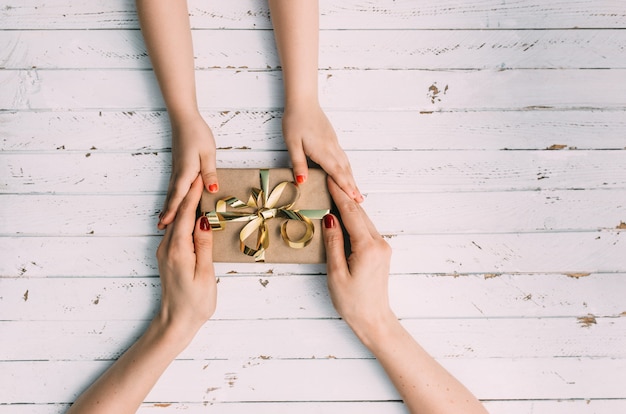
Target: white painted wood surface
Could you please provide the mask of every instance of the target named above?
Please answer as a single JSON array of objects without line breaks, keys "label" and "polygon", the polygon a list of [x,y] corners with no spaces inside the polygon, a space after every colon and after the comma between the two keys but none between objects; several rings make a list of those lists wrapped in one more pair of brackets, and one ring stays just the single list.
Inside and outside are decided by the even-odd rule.
[{"label": "white painted wood surface", "polygon": [[[626,3],[610,0],[535,1],[321,1],[320,83],[322,100],[350,158],[368,210],[394,249],[390,286],[391,302],[407,328],[435,357],[466,382],[492,413],[626,413],[626,48]],[[0,0],[0,414],[59,413],[140,334],[158,305],[159,283],[154,251],[161,238],[155,227],[169,175],[169,125],[140,34],[133,0],[72,1]],[[139,412],[300,413],[400,413],[406,411],[374,360],[334,312],[326,291],[324,266],[218,264],[219,306],[215,316],[168,371]],[[262,0],[190,0],[200,105],[216,136],[220,167],[286,166],[288,161],[280,131],[282,85],[267,6]]]}]

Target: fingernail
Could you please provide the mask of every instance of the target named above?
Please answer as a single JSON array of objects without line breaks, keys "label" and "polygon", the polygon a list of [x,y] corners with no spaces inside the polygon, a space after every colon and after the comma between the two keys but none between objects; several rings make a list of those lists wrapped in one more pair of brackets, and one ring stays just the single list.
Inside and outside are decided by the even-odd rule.
[{"label": "fingernail", "polygon": [[159,217],[158,215],[159,221],[161,221],[164,215],[164,214],[163,210],[161,213],[160,211]]},{"label": "fingernail", "polygon": [[214,183],[209,185],[209,191],[213,193],[218,191],[218,185]]},{"label": "fingernail", "polygon": [[334,216],[330,214],[328,214],[323,217],[324,222],[324,227],[328,229],[333,228],[335,223]]},{"label": "fingernail", "polygon": [[202,216],[200,222],[200,229],[204,231],[206,231],[210,230],[210,224],[208,219],[206,216]]},{"label": "fingernail", "polygon": [[305,176],[303,175],[297,175],[296,178],[297,183],[300,184],[304,183],[305,179]]}]

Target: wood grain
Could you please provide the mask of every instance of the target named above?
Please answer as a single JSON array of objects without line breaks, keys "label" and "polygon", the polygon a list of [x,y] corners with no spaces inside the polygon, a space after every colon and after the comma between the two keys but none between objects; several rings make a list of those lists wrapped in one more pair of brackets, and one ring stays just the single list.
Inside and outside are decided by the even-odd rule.
[{"label": "wood grain", "polygon": [[[357,401],[353,402],[286,402],[274,403],[270,402],[220,403],[160,403],[142,404],[137,414],[151,414],[155,413],[164,414],[185,412],[190,414],[209,413],[233,414],[244,412],[252,412],[262,414],[286,414],[296,412],[306,414],[315,414],[321,412],[332,414],[340,414],[348,412],[356,412],[366,414],[396,414],[407,413],[404,405],[396,401]],[[608,399],[561,399],[557,400],[532,400],[486,401],[482,402],[491,414],[526,414],[533,410],[537,413],[547,413],[565,412],[569,414],[589,414],[622,412],[626,407],[624,400]],[[0,414],[63,414],[67,409],[69,404],[21,404],[0,406]]]},{"label": "wood grain", "polygon": [[[323,106],[330,109],[411,110],[416,111],[505,110],[602,108],[606,110],[623,110],[626,106],[625,69],[604,70],[566,70],[558,71],[538,69],[521,71],[497,70],[445,71],[412,70],[402,71],[384,70],[351,72],[331,70],[320,73],[320,99]],[[112,110],[160,109],[165,107],[152,71],[122,70],[32,70],[0,70],[0,84],[14,84],[16,88],[0,96],[0,107],[10,110],[56,110],[85,109]],[[202,109],[225,110],[237,110],[243,107],[252,108],[275,109],[282,106],[282,78],[279,71],[217,70],[196,72],[199,105]],[[247,90],[245,95],[230,93],[235,89]]]},{"label": "wood grain", "polygon": [[[375,158],[370,151],[347,152],[361,190],[366,193],[489,191],[511,191],[585,189],[623,189],[626,185],[626,159],[620,151],[390,151]],[[119,153],[94,152],[59,152],[53,155],[33,153],[0,154],[0,192],[30,194],[37,193],[116,193],[151,192],[164,193],[170,173],[170,154],[161,152]],[[275,151],[226,150],[217,152],[217,168],[277,168],[289,166],[288,152]]]},{"label": "wood grain", "polygon": [[[606,231],[615,230],[621,222],[626,221],[626,213],[623,202],[626,198],[626,190],[608,190],[502,191],[447,193],[370,193],[363,205],[379,231],[387,236],[406,234],[433,234],[539,232],[574,231]],[[148,194],[128,195],[91,195],[71,194],[55,195],[22,194],[3,196],[4,202],[0,209],[0,235],[7,236],[80,236],[92,234],[99,236],[114,236],[155,235],[162,234],[156,230],[157,216],[164,201],[164,196]],[[390,207],[390,198],[394,205],[402,208]],[[45,211],[42,215],[42,205]]]},{"label": "wood grain", "polygon": [[[398,401],[355,401],[353,402],[251,402],[239,403],[235,402],[223,403],[159,403],[143,404],[138,411],[139,414],[151,414],[155,413],[164,414],[185,412],[190,414],[209,413],[233,414],[244,412],[252,412],[262,414],[286,414],[296,412],[306,414],[315,414],[321,412],[332,414],[339,414],[349,412],[356,412],[366,414],[397,414],[406,413],[406,408]],[[526,414],[533,410],[537,413],[551,413],[562,412],[570,414],[589,414],[622,412],[626,407],[626,401],[615,399],[561,399],[557,400],[533,400],[485,401],[483,403],[491,414]],[[67,409],[69,404],[21,404],[0,406],[0,414],[63,414]]]},{"label": "wood grain", "polygon": [[[320,32],[320,67],[324,69],[483,69],[539,69],[626,68],[626,55],[623,51],[626,35],[623,30],[498,30],[494,31],[446,30],[329,30]],[[18,30],[0,32],[0,66],[9,69],[150,69],[151,65],[140,32],[136,30],[100,30],[96,31],[74,30]],[[209,30],[193,30],[195,64],[197,69],[217,69],[222,68],[266,70],[280,67],[272,30],[234,30],[229,31]]]},{"label": "wood grain", "polygon": [[[578,319],[590,314],[598,317],[619,317],[624,311],[624,304],[620,300],[626,292],[623,281],[625,273],[590,273],[585,276],[573,277],[587,272],[571,272],[559,274],[509,274],[493,273],[466,275],[408,274],[391,275],[390,294],[392,306],[399,317],[404,319],[473,318],[511,318],[568,317],[571,326],[584,327]],[[106,321],[147,321],[155,314],[160,292],[158,277],[67,277],[51,276],[46,278],[0,278],[3,294],[3,302],[0,308],[7,321],[92,321],[95,332],[99,331]],[[303,270],[294,275],[278,275],[255,273],[250,275],[228,273],[226,265],[216,268],[219,279],[220,302],[213,320],[306,319],[333,319],[338,317],[329,299],[325,275],[305,275]],[[604,351],[589,350],[591,355]],[[282,270],[277,266],[275,274]]]},{"label": "wood grain", "polygon": [[[488,0],[473,4],[466,4],[451,0],[430,0],[417,2],[410,0],[386,0],[373,2],[365,0],[354,0],[344,1],[339,4],[331,0],[322,0],[320,4],[321,28],[368,29],[400,28],[405,29],[492,29],[515,28],[622,28],[626,25],[626,9],[623,3],[607,0],[594,1],[576,0],[569,1],[565,7],[562,3],[548,4],[539,0],[524,0],[510,4],[495,0]],[[135,6],[132,0],[87,0],[73,1],[71,6],[61,2],[48,2],[41,0],[5,1],[6,5],[0,15],[1,26],[7,29],[43,29],[138,28]],[[218,29],[251,29],[271,27],[267,3],[261,0],[246,0],[223,4],[218,0],[192,0],[189,5],[192,27]]]},{"label": "wood grain", "polygon": [[[578,317],[466,319],[449,318],[427,319],[403,319],[402,323],[430,354],[439,359],[444,358],[563,358],[567,357],[620,358],[626,343],[626,317],[597,317],[594,324],[584,325]],[[276,359],[346,359],[373,358],[342,320],[334,319],[260,319],[256,320],[214,320],[207,323],[192,343],[178,358],[186,360],[208,360],[239,359],[255,363],[259,360]],[[119,320],[85,321],[79,320],[22,321],[0,322],[0,330],[21,345],[17,348],[6,341],[0,344],[0,351],[4,360],[66,360],[70,361],[113,360],[132,344],[145,328],[148,321]],[[58,334],[72,339],[62,343],[53,342],[42,348],[41,343]],[[606,347],[596,348],[597,343],[607,343]]]},{"label": "wood grain", "polygon": [[[626,149],[626,118],[623,111],[591,111],[583,110],[550,110],[455,112],[377,111],[327,111],[339,136],[343,148],[347,150],[375,150],[386,151],[409,150],[543,150],[551,148],[574,149]],[[167,150],[171,147],[171,132],[166,113],[159,111],[72,111],[68,112],[48,111],[9,111],[0,113],[0,152],[83,151],[149,152]],[[285,150],[281,129],[282,111],[238,111],[204,111],[203,115],[215,134],[218,149]]]},{"label": "wood grain", "polygon": [[[247,365],[245,360],[177,360],[172,363],[146,399],[148,403],[165,403],[177,401],[203,402],[258,401],[374,401],[397,400],[398,396],[376,360],[369,359],[347,360],[335,359],[261,360],[256,364]],[[506,358],[493,361],[479,359],[441,360],[442,364],[471,389],[479,399],[548,399],[571,398],[582,395],[588,398],[614,398],[621,395],[623,383],[626,379],[626,363],[622,360],[581,358],[555,358],[511,359]],[[53,401],[59,403],[72,401],[82,389],[85,376],[92,380],[109,365],[108,361],[31,361],[27,362],[0,362],[0,380],[8,385],[0,395],[8,403]],[[611,382],[602,379],[607,370],[615,372]],[[359,387],[351,387],[351,378],[360,378]],[[480,380],[474,375],[478,371],[482,372]],[[45,381],[54,376],[56,381]]]}]

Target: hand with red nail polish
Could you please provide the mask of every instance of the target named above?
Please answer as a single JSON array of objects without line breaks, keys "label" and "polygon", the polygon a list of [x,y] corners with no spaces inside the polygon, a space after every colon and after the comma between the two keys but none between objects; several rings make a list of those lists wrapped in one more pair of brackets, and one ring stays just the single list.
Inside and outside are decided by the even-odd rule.
[{"label": "hand with red nail polish", "polygon": [[201,327],[213,314],[216,307],[217,289],[212,260],[212,233],[206,216],[195,221],[195,212],[203,190],[202,179],[198,176],[181,203],[175,220],[169,225],[157,250],[157,255],[161,284],[161,308],[142,336],[97,380],[82,394],[70,408],[68,413],[128,413],[136,411],[165,369],[188,345]]},{"label": "hand with red nail polish", "polygon": [[292,105],[285,108],[283,119],[283,135],[290,155],[294,173],[297,183],[301,184],[305,182],[308,173],[307,156],[316,163],[320,165],[324,171],[334,179],[346,193],[350,194],[352,199],[358,202],[363,202],[363,197],[357,187],[347,155],[340,146],[335,132],[331,124],[322,110],[318,105]]},{"label": "hand with red nail polish", "polygon": [[363,198],[357,187],[348,158],[339,144],[335,131],[319,104],[318,93],[318,58],[319,6],[317,1],[269,0],[270,13],[282,69],[285,94],[285,106],[282,124],[285,143],[289,152],[296,181],[300,184],[305,184],[308,172],[307,155],[338,183],[340,187],[356,201],[361,202]]},{"label": "hand with red nail polish", "polygon": [[388,299],[388,279],[391,254],[390,246],[380,235],[359,204],[346,194],[330,176],[328,182],[328,189],[340,213],[343,224],[349,236],[350,255],[347,259],[345,254],[343,234],[337,218],[331,214],[325,216],[323,230],[327,259],[328,283],[332,301],[339,314],[344,318],[349,325],[359,329],[361,324],[388,318],[392,314]]},{"label": "hand with red nail polish", "polygon": [[400,323],[390,307],[388,289],[391,248],[378,232],[360,205],[341,189],[333,179],[328,178],[328,188],[339,211],[345,229],[349,236],[350,253],[346,258],[343,233],[339,222],[336,217],[330,214],[324,217],[323,235],[326,249],[328,290],[334,307],[360,340],[378,360],[393,383],[411,413],[446,413],[487,414],[486,410],[470,391],[432,358],[415,340]]},{"label": "hand with red nail polish", "polygon": [[164,204],[163,214],[158,224],[159,229],[163,229],[174,220],[180,203],[187,194],[194,179],[200,174],[205,188],[210,192],[217,192],[218,188],[216,168],[216,157],[215,143],[212,132],[198,112],[193,116],[182,121],[172,120],[172,170],[166,198]]},{"label": "hand with red nail polish", "polygon": [[216,289],[212,258],[212,238],[209,222],[206,216],[202,216],[195,221],[195,214],[203,188],[201,176],[197,176],[189,192],[181,202],[177,216],[173,223],[167,228],[162,241],[157,251],[157,256],[163,288],[161,304],[161,314],[169,323],[189,328],[189,331],[195,331],[214,313],[216,302]]},{"label": "hand with red nail polish", "polygon": [[205,188],[210,191],[211,185],[217,185],[215,141],[211,130],[202,117],[198,109],[196,94],[194,57],[187,2],[183,1],[149,0],[137,0],[136,4],[141,30],[168,113],[172,130],[172,170],[162,216],[157,227],[162,230],[174,220],[179,205],[188,192],[197,175],[201,175]]}]

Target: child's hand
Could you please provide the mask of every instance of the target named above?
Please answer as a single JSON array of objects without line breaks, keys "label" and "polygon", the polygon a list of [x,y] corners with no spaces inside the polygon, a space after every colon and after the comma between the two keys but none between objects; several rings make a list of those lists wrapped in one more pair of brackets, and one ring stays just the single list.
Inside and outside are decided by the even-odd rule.
[{"label": "child's hand", "polygon": [[187,194],[196,177],[200,174],[205,188],[211,192],[217,192],[218,186],[215,158],[216,154],[214,137],[211,130],[201,116],[198,114],[192,118],[181,122],[172,122],[172,172],[169,183],[167,195],[158,225],[158,229],[163,229],[174,220],[180,203]]},{"label": "child's hand", "polygon": [[337,136],[331,124],[319,105],[293,105],[285,108],[283,119],[283,133],[286,145],[291,157],[295,179],[300,185],[306,181],[308,170],[306,156],[308,156],[325,170],[341,188],[348,195],[357,202],[362,202],[363,198],[355,183],[349,161],[345,153],[338,143]]}]

